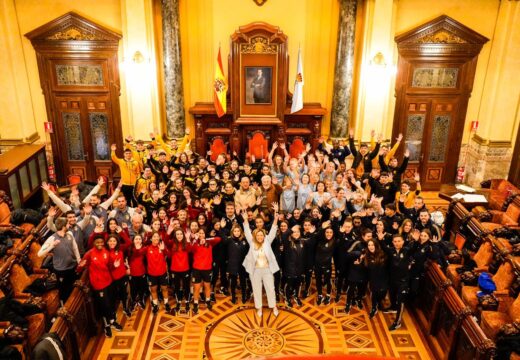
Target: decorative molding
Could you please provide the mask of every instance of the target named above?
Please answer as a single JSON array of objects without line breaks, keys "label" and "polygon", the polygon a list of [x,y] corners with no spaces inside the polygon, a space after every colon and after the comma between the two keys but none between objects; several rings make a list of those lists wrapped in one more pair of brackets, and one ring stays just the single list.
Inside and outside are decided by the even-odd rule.
[{"label": "decorative molding", "polygon": [[24,138],[6,138],[0,139],[0,146],[13,146],[33,143],[40,139],[38,132],[34,132],[34,133]]},{"label": "decorative molding", "polygon": [[250,39],[249,43],[245,44],[241,44],[241,54],[278,54],[278,45],[274,44],[270,44],[269,38],[258,36]]},{"label": "decorative molding", "polygon": [[41,26],[25,35],[33,44],[46,44],[58,41],[71,42],[92,41],[109,43],[114,42],[117,44],[122,35],[105,27],[95,24],[91,21],[74,12],[69,12],[52,21]]},{"label": "decorative molding", "polygon": [[263,6],[267,1],[268,0],[253,0],[257,6]]},{"label": "decorative molding", "polygon": [[472,138],[473,141],[479,145],[483,146],[494,147],[510,148],[512,145],[511,141],[485,139],[478,135],[479,134],[474,134]]},{"label": "decorative molding", "polygon": [[400,53],[418,52],[419,51],[425,54],[436,55],[441,55],[458,53],[476,56],[480,51],[482,47],[489,39],[469,28],[461,23],[446,15],[442,15],[429,22],[395,37],[396,42]]}]

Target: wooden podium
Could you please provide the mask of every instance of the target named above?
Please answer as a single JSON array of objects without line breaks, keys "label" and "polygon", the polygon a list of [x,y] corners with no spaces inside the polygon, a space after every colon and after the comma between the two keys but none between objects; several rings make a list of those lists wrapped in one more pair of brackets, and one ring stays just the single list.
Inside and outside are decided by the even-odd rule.
[{"label": "wooden podium", "polygon": [[327,111],[318,103],[305,103],[303,109],[293,114],[290,113],[292,95],[288,90],[288,68],[287,37],[279,28],[265,23],[257,22],[239,28],[231,37],[231,49],[228,61],[229,65],[229,84],[227,96],[227,113],[218,119],[213,103],[198,102],[188,110],[195,117],[196,131],[196,151],[200,154],[204,154],[209,150],[230,153],[234,151],[243,156],[254,154],[256,158],[266,158],[273,142],[286,143],[291,156],[297,156],[308,142],[315,150],[321,133],[321,120]]}]

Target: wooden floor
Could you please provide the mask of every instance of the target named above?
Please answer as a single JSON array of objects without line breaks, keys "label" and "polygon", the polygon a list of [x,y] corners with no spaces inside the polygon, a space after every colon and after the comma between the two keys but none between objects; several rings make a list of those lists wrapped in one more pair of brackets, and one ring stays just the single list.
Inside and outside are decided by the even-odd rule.
[{"label": "wooden floor", "polygon": [[[431,353],[420,335],[415,322],[407,310],[404,315],[403,326],[399,329],[390,333],[388,326],[392,323],[394,314],[377,314],[374,319],[369,319],[366,301],[363,310],[353,308],[348,316],[344,311],[344,296],[340,303],[317,307],[315,295],[304,300],[303,306],[289,309],[279,303],[280,313],[279,317],[274,317],[269,309],[264,309],[262,320],[256,316],[252,303],[232,305],[229,297],[218,296],[212,311],[208,311],[203,304],[198,315],[182,313],[177,316],[165,313],[162,309],[154,317],[149,306],[144,310],[138,310],[128,319],[119,309],[118,318],[123,327],[123,332],[115,332],[110,340],[101,335],[95,342],[97,349],[93,358],[102,359],[164,360],[173,359],[250,359],[280,355],[311,354],[361,354],[385,356],[413,360],[421,360],[432,359]],[[430,210],[446,211],[448,203],[437,198],[437,193],[422,193]]]}]

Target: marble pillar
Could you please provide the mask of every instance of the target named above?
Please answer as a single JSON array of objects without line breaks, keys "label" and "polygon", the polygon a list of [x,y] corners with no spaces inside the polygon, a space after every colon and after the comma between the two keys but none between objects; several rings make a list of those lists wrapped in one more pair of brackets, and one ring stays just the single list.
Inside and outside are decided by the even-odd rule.
[{"label": "marble pillar", "polygon": [[337,46],[333,95],[331,114],[330,133],[332,138],[346,138],[348,134],[353,81],[355,34],[357,4],[357,0],[339,0],[340,4],[340,14],[338,26]]},{"label": "marble pillar", "polygon": [[162,10],[163,53],[164,85],[165,89],[166,121],[166,134],[168,138],[179,138],[185,135],[185,118],[183,89],[181,56],[180,37],[179,6],[180,0],[161,0]]}]

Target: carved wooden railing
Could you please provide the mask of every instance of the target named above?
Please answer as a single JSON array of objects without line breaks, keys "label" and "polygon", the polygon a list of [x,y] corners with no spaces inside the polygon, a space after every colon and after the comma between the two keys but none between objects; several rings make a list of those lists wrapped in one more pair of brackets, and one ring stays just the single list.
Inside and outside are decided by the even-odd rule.
[{"label": "carved wooden railing", "polygon": [[90,290],[88,286],[88,273],[84,272],[79,280],[74,283],[75,287],[70,296],[62,308],[58,309],[58,317],[49,331],[57,333],[64,345],[67,359],[73,359],[92,358],[92,354],[88,355],[89,352],[95,351],[95,348],[89,350],[88,345],[91,338],[99,333],[99,327],[94,312],[92,300],[90,296]]},{"label": "carved wooden railing", "polygon": [[473,316],[471,311],[463,302],[438,265],[430,262],[425,278],[423,289],[411,309],[419,323],[420,328],[436,358],[442,359],[465,360],[474,360],[491,359],[495,352],[495,343],[487,338]]}]

